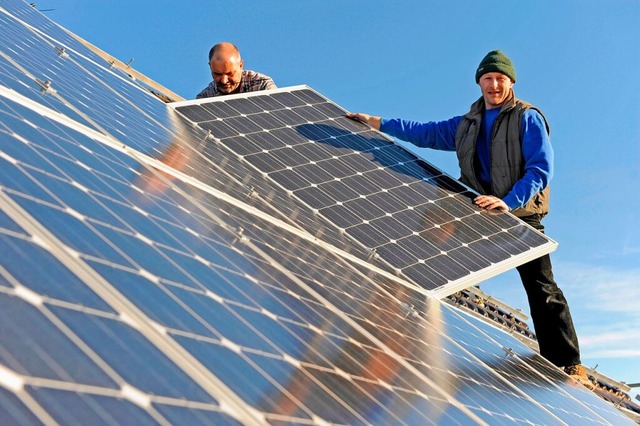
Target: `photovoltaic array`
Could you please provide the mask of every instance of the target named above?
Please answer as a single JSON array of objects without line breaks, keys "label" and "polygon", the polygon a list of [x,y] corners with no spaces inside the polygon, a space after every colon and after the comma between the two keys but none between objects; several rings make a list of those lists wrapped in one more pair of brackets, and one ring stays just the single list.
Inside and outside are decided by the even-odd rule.
[{"label": "photovoltaic array", "polygon": [[[306,424],[621,424],[626,420],[615,409],[578,386],[513,337],[442,302],[427,291],[454,287],[472,275],[484,275],[472,262],[502,266],[523,261],[530,252],[552,249],[553,243],[506,215],[494,217],[475,212],[468,202],[468,192],[455,181],[393,146],[381,135],[342,117],[343,111],[310,88],[302,87],[212,102],[167,105],[104,61],[25,2],[2,0],[0,4],[0,412],[2,424]],[[432,259],[427,250],[440,250],[441,260],[421,263],[414,259]]]}]

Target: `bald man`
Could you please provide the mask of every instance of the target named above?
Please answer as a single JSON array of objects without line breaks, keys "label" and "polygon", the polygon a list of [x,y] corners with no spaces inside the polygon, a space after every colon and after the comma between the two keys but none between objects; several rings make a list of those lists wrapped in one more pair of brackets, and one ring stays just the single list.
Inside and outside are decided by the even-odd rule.
[{"label": "bald man", "polygon": [[226,95],[238,93],[273,89],[277,88],[274,82],[269,76],[249,70],[243,70],[244,64],[239,51],[237,47],[231,43],[227,42],[222,42],[213,46],[209,52],[209,64],[213,80],[209,85],[196,96],[197,99],[202,98]]}]

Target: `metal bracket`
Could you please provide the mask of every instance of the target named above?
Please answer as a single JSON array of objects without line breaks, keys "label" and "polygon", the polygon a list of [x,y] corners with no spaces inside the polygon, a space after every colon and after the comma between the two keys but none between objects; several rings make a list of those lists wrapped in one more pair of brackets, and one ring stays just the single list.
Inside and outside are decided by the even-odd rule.
[{"label": "metal bracket", "polygon": [[58,91],[51,87],[52,86],[52,82],[48,79],[44,82],[38,79],[36,79],[36,83],[40,86],[41,90],[41,93],[46,94],[56,94]]},{"label": "metal bracket", "polygon": [[247,190],[246,196],[250,198],[254,198],[258,196],[258,194],[255,190],[254,186],[250,185],[246,185]]},{"label": "metal bracket", "polygon": [[415,309],[414,305],[402,302],[400,306],[405,318],[413,317],[414,318],[420,318],[420,316],[419,312]]},{"label": "metal bracket", "polygon": [[67,53],[65,48],[63,47],[59,48],[57,47],[55,48],[58,53],[58,56],[64,59],[68,59],[69,58],[69,54]]},{"label": "metal bracket", "polygon": [[235,237],[232,242],[232,244],[236,244],[237,242],[244,243],[249,240],[244,236],[244,228],[240,227],[237,227],[235,231]]},{"label": "metal bracket", "polygon": [[503,346],[502,349],[505,353],[505,355],[506,357],[515,356],[515,353],[512,348],[506,347]]},{"label": "metal bracket", "polygon": [[373,248],[368,251],[367,261],[371,261],[379,258],[379,255],[377,253],[377,249],[375,248]]}]

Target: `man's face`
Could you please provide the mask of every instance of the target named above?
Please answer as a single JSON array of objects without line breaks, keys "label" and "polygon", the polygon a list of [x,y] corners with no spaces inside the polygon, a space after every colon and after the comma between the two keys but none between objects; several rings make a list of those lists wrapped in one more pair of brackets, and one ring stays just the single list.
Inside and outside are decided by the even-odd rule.
[{"label": "man's face", "polygon": [[505,101],[510,94],[513,83],[509,77],[499,72],[490,72],[481,76],[478,83],[481,89],[486,108],[489,109],[500,107]]},{"label": "man's face", "polygon": [[243,65],[243,61],[235,57],[232,57],[226,60],[213,57],[210,63],[210,67],[213,79],[218,89],[221,93],[228,94],[237,89],[241,81]]}]

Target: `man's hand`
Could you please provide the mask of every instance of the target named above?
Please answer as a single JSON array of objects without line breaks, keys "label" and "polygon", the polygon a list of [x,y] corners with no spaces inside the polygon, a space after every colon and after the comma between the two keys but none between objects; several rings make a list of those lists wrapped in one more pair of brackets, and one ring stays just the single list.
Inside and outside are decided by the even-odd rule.
[{"label": "man's hand", "polygon": [[372,116],[367,114],[361,113],[347,113],[346,116],[348,118],[363,122],[363,123],[367,124],[377,130],[380,130],[381,117],[377,116]]},{"label": "man's hand", "polygon": [[474,204],[479,207],[490,212],[499,213],[505,213],[509,211],[509,208],[503,200],[497,197],[489,195],[480,195],[474,199]]}]

